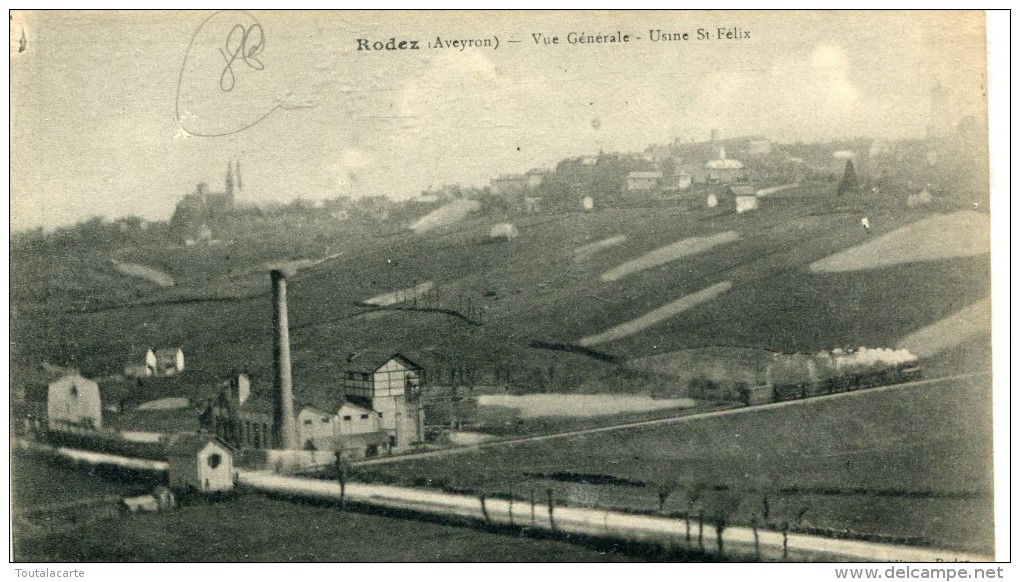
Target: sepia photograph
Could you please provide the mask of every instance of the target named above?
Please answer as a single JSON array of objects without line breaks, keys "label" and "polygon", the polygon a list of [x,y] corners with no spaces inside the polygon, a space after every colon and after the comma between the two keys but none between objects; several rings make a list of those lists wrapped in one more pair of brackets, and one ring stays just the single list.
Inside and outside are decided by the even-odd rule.
[{"label": "sepia photograph", "polygon": [[[994,562],[1008,560],[1009,480],[995,434],[1008,433],[1008,394],[993,390],[992,312],[1009,305],[991,282],[1009,270],[992,241],[992,222],[1008,210],[1009,188],[990,183],[988,25],[1000,15],[975,11],[285,11],[231,9],[164,11],[12,10],[9,14],[9,557],[15,577],[74,577],[99,563],[543,562],[722,563]],[[868,570],[832,568],[827,577],[871,577]],[[1003,577],[988,564],[955,577]],[[875,577],[905,577],[878,563]]]}]

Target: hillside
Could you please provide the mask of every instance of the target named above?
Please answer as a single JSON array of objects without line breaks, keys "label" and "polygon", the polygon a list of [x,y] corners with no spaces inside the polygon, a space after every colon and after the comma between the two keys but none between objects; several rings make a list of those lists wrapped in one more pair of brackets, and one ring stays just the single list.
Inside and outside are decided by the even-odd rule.
[{"label": "hillside", "polygon": [[[931,259],[845,271],[811,270],[813,264],[938,214],[933,208],[910,209],[900,201],[864,194],[850,200],[834,199],[830,183],[797,187],[761,200],[761,208],[746,214],[668,206],[513,216],[520,236],[506,241],[489,239],[491,225],[508,220],[504,215],[477,212],[454,224],[415,233],[394,223],[373,233],[363,229],[346,237],[342,227],[316,223],[312,232],[329,244],[315,245],[298,230],[272,231],[219,246],[158,246],[123,250],[121,259],[168,273],[177,283],[167,288],[121,272],[93,257],[80,269],[92,274],[70,289],[52,277],[33,280],[30,273],[13,280],[15,302],[12,330],[16,356],[77,366],[87,374],[119,373],[132,346],[182,346],[190,371],[216,378],[233,367],[250,370],[258,383],[269,381],[271,340],[268,269],[285,260],[300,268],[289,279],[295,381],[299,391],[334,384],[348,354],[370,349],[406,351],[426,360],[440,378],[452,367],[464,366],[539,390],[576,390],[583,385],[610,390],[641,391],[645,385],[606,360],[624,361],[693,348],[724,346],[791,352],[854,346],[892,346],[906,336],[989,296],[989,256],[979,248],[962,253],[929,253]],[[363,301],[429,283],[428,292],[387,309],[359,304]],[[608,356],[601,361],[581,354],[532,348],[533,342],[574,346],[593,336],[600,339],[589,347]],[[44,301],[58,291],[74,297],[74,302]],[[860,216],[870,216],[871,229],[861,227]],[[979,225],[988,216],[975,213]]]},{"label": "hillside", "polygon": [[816,527],[913,538],[921,543],[986,552],[992,551],[992,486],[991,399],[986,376],[807,400],[773,408],[743,409],[727,415],[505,446],[441,457],[359,467],[353,479],[484,492],[494,497],[553,489],[560,502],[637,511],[656,511],[658,485],[677,483],[663,510],[685,512],[693,489],[708,486],[695,512],[723,493],[729,496],[732,523],[748,524],[754,515],[762,516],[762,497],[769,497],[771,523],[794,522],[799,509],[807,508],[805,523]]}]

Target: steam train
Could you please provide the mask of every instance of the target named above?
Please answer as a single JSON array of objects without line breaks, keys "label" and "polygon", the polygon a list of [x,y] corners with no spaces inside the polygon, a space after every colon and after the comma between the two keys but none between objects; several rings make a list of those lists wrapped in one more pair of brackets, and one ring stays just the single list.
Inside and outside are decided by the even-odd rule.
[{"label": "steam train", "polygon": [[917,380],[923,377],[922,371],[919,365],[915,361],[913,364],[901,363],[886,369],[845,373],[816,382],[805,382],[793,384],[779,384],[773,385],[772,401],[776,402],[871,388]]},{"label": "steam train", "polygon": [[[771,381],[743,392],[740,396],[745,405],[753,405],[787,401],[891,385],[918,380],[923,377],[923,371],[916,357],[904,351],[895,352],[888,350],[868,350],[863,348],[859,351],[849,351],[837,350],[808,358],[807,365],[812,371],[805,379],[790,382],[790,378],[780,381]],[[874,354],[892,354],[899,356],[890,361],[882,361],[881,357],[875,359]]]}]

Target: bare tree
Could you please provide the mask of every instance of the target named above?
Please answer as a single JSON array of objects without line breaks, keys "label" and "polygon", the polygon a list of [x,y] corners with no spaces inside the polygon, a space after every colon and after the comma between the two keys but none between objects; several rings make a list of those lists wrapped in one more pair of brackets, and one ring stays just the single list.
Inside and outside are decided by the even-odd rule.
[{"label": "bare tree", "polygon": [[340,504],[341,508],[345,508],[345,490],[348,477],[349,462],[344,456],[341,450],[335,453],[335,466],[340,489]]},{"label": "bare tree", "polygon": [[[790,523],[788,519],[783,521],[782,525],[783,543],[783,552],[782,557],[785,561],[788,557],[788,536],[790,529]],[[800,526],[803,520],[804,516],[809,510],[809,506],[804,505],[799,508],[797,513],[796,520],[797,525]]]},{"label": "bare tree", "polygon": [[806,513],[809,511],[809,506],[804,505],[798,510],[797,519],[797,525],[800,526]]},{"label": "bare tree", "polygon": [[741,503],[742,495],[735,490],[722,486],[708,496],[707,502],[709,510],[709,518],[715,529],[718,553],[721,557],[724,552],[723,533],[730,523],[730,519]]},{"label": "bare tree", "polygon": [[[705,483],[698,483],[688,487],[687,500],[688,507],[684,514],[686,529],[686,543],[690,547],[691,539],[691,524],[690,519],[698,503],[702,497],[706,488]],[[699,523],[699,545],[701,545],[701,535],[700,531],[701,527]]]},{"label": "bare tree", "polygon": [[660,514],[664,512],[664,507],[667,500],[672,493],[676,490],[679,485],[676,481],[671,481],[662,482],[657,484],[658,510]]},{"label": "bare tree", "polygon": [[757,515],[752,514],[751,521],[754,539],[755,556],[756,560],[761,560],[760,546],[758,529],[759,521]]},{"label": "bare tree", "polygon": [[487,524],[491,523],[489,515],[486,504],[486,495],[484,491],[479,494],[481,506],[481,510],[485,520]]}]

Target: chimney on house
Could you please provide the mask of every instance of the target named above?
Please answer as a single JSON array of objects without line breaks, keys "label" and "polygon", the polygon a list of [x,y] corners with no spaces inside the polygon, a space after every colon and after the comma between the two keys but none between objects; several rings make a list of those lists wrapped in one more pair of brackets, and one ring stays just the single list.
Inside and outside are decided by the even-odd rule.
[{"label": "chimney on house", "polygon": [[298,449],[294,410],[293,390],[291,370],[290,345],[285,273],[281,270],[271,270],[271,276],[273,291],[274,357],[274,447],[282,449]]}]

